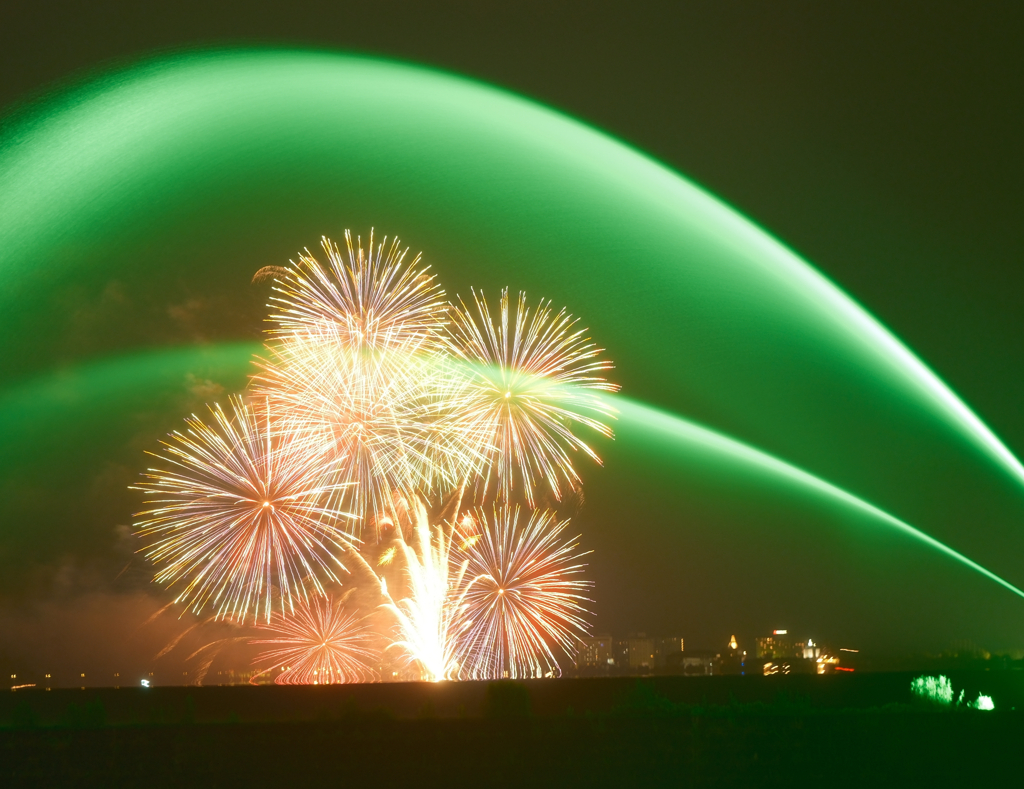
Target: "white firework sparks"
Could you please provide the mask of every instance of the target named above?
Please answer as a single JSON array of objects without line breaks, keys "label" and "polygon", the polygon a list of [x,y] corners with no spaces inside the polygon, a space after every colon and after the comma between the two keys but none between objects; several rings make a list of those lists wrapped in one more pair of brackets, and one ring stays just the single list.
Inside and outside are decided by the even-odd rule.
[{"label": "white firework sparks", "polygon": [[514,491],[521,491],[530,507],[535,505],[538,488],[545,487],[559,500],[566,489],[577,489],[581,482],[569,453],[581,452],[600,464],[601,460],[589,444],[573,432],[573,426],[583,426],[609,438],[613,433],[607,422],[615,413],[597,393],[617,391],[618,387],[599,375],[613,366],[598,356],[601,352],[577,326],[577,320],[563,310],[556,313],[546,301],[531,310],[522,292],[515,305],[510,305],[508,290],[504,290],[497,316],[493,315],[483,295],[474,291],[475,311],[461,303],[451,311],[450,348],[464,362],[471,381],[464,406],[465,434],[487,437],[480,450],[489,460],[485,489],[495,488],[499,499],[510,500]]},{"label": "white firework sparks", "polygon": [[137,488],[147,492],[149,509],[137,514],[137,533],[146,543],[143,553],[157,566],[155,580],[178,590],[176,600],[197,613],[211,607],[216,617],[243,621],[248,617],[268,619],[275,607],[293,608],[298,600],[308,600],[307,584],[322,595],[324,580],[338,581],[337,571],[344,569],[336,557],[352,544],[348,515],[328,505],[339,489],[331,458],[324,456],[321,449],[278,429],[280,424],[265,400],[250,406],[232,397],[230,414],[213,405],[211,426],[193,416],[186,420],[187,432],[175,432],[164,444],[163,468],[150,469]]},{"label": "white firework sparks", "polygon": [[582,577],[585,566],[576,538],[566,539],[564,533],[568,521],[559,522],[552,512],[523,512],[506,504],[487,511],[478,508],[472,516],[478,530],[464,540],[459,555],[465,557],[466,566],[459,621],[461,676],[477,679],[558,676],[560,672],[558,656],[574,656],[581,637],[588,635],[588,592],[593,585]]}]

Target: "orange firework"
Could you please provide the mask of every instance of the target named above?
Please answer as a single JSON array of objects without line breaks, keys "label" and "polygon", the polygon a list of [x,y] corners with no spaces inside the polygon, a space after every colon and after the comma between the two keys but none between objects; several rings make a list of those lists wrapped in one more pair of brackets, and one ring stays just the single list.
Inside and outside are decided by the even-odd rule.
[{"label": "orange firework", "polygon": [[[156,575],[188,609],[220,619],[262,622],[275,638],[253,642],[275,646],[258,658],[280,683],[326,684],[370,679],[374,646],[388,647],[427,679],[555,676],[587,627],[587,589],[577,541],[563,536],[567,521],[536,509],[537,502],[581,495],[581,478],[574,459],[583,454],[600,464],[593,436],[611,437],[615,411],[605,394],[619,389],[604,377],[612,367],[575,317],[543,300],[533,306],[504,290],[496,307],[474,289],[471,301],[452,304],[419,256],[411,259],[396,239],[364,243],[346,230],[343,248],[323,237],[325,261],[306,250],[287,267],[267,266],[257,271],[253,282],[274,282],[266,347],[247,399],[233,398],[227,411],[211,406],[212,420],[186,419],[187,429],[172,434],[138,488],[148,493],[147,509],[137,515],[136,528]],[[380,600],[374,619],[391,618],[390,632],[377,632],[326,598],[329,585],[339,583],[344,561],[355,574],[345,582]],[[356,546],[367,532],[376,546],[362,555]],[[463,510],[465,505],[488,503],[490,509]],[[208,664],[213,647],[201,651]]]},{"label": "orange firework", "polygon": [[370,666],[378,658],[372,647],[375,637],[365,622],[328,598],[316,598],[299,606],[294,613],[279,616],[271,624],[259,628],[273,634],[274,638],[254,640],[249,643],[271,645],[275,648],[262,652],[253,662],[264,667],[259,674],[280,670],[274,681],[278,684],[336,684],[373,681],[376,677]]},{"label": "orange firework", "polygon": [[415,499],[409,503],[411,533],[408,539],[398,534],[393,557],[399,559],[395,568],[401,575],[401,586],[406,593],[396,602],[383,583],[382,590],[385,600],[384,610],[390,612],[396,623],[396,638],[388,648],[398,650],[409,664],[417,664],[424,679],[431,681],[450,679],[457,675],[459,667],[456,661],[459,635],[458,621],[466,567],[464,559],[460,567],[453,549],[454,530],[445,523],[431,524],[421,500]]},{"label": "orange firework", "polygon": [[150,508],[137,515],[137,533],[146,544],[142,552],[157,566],[156,580],[178,590],[177,599],[196,613],[210,607],[216,617],[243,621],[248,617],[268,619],[276,606],[289,608],[308,597],[307,586],[323,594],[322,580],[338,581],[337,571],[343,568],[337,556],[354,542],[347,532],[348,515],[327,505],[338,491],[332,462],[318,447],[284,432],[265,400],[250,406],[232,397],[230,415],[217,406],[211,406],[212,426],[193,416],[186,420],[187,433],[174,432],[164,444],[164,454],[154,454],[164,467],[150,469],[137,489],[147,492]]},{"label": "orange firework", "polygon": [[559,676],[558,656],[574,656],[580,637],[588,634],[586,595],[592,584],[581,577],[585,566],[576,538],[567,539],[563,536],[568,521],[559,522],[551,512],[524,513],[505,504],[487,512],[479,508],[474,514],[482,529],[468,541],[455,559],[465,561],[464,590],[460,599],[459,648],[460,677],[482,679]]},{"label": "orange firework", "polygon": [[290,429],[302,440],[320,444],[325,452],[336,459],[336,481],[345,498],[343,508],[355,514],[362,525],[375,525],[384,518],[395,518],[395,499],[454,489],[480,468],[483,462],[478,440],[457,417],[468,381],[451,361],[441,356],[394,351],[351,350],[327,334],[294,336],[270,346],[271,360],[262,363],[263,372],[255,379],[259,394],[268,397],[285,416]]},{"label": "orange firework", "polygon": [[458,416],[469,381],[447,352],[442,337],[447,310],[443,292],[417,258],[406,266],[397,241],[374,246],[372,233],[368,252],[346,232],[347,257],[325,237],[323,244],[330,262],[325,266],[306,252],[278,287],[267,359],[256,379],[257,389],[287,414],[295,431],[327,442],[334,456],[347,459],[338,466],[340,483],[348,485],[346,506],[368,525],[394,515],[393,499],[457,487],[482,467],[481,441]]}]

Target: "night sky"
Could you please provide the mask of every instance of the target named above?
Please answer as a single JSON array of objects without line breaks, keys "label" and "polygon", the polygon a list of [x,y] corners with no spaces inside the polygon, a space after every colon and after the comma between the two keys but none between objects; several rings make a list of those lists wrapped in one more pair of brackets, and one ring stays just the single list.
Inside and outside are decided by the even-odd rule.
[{"label": "night sky", "polygon": [[[836,7],[809,3],[613,5],[519,3],[506,9],[424,3],[227,4],[175,3],[173,11],[102,2],[70,10],[55,4],[7,3],[0,13],[0,104],[11,118],[28,112],[54,88],[165,50],[243,44],[308,46],[391,57],[476,78],[541,102],[613,135],[705,187],[809,261],[903,340],[978,414],[1019,458],[1024,453],[1023,228],[1024,12],[1016,4],[866,3]],[[695,466],[673,466],[605,446],[606,469],[586,468],[587,498],[576,520],[592,558],[597,631],[684,635],[693,646],[720,647],[733,632],[748,640],[775,627],[879,651],[941,649],[966,639],[988,649],[1024,648],[1023,600],[911,542],[891,542],[758,480],[742,487]],[[142,666],[186,624],[173,619],[140,627],[168,599],[151,585],[127,525],[140,499],[126,489],[145,465],[143,454],[185,414],[240,383],[208,379],[197,369],[184,387],[178,380],[143,394],[128,413],[95,415],[111,426],[110,445],[85,447],[40,434],[38,455],[5,459],[0,512],[0,658],[106,666],[113,659]],[[36,263],[52,294],[39,326],[22,319],[7,343],[0,383],[5,394],[60,370],[137,350],[259,340],[265,294],[234,274],[285,260],[332,228],[276,236],[264,259],[195,276],[199,262],[174,264],[139,241],[138,255],[160,263],[149,288],[130,278],[61,280]],[[1022,586],[1024,492],[992,479],[972,460],[946,462],[924,427],[918,453],[865,440],[856,455],[817,467],[845,470],[922,527]],[[626,339],[599,333],[615,322],[580,310],[619,366],[626,393],[669,408],[684,408],[660,376],[630,359]],[[445,277],[444,238],[412,237],[454,292],[472,284],[537,288],[540,277],[472,279],[456,263]],[[233,243],[204,227],[191,243],[203,265]],[[709,423],[717,414],[713,407],[695,402],[687,415]],[[358,232],[376,217],[338,218]],[[574,309],[572,291],[543,294]],[[842,410],[843,403],[824,399],[816,408]],[[935,511],[920,496],[934,489]]]}]

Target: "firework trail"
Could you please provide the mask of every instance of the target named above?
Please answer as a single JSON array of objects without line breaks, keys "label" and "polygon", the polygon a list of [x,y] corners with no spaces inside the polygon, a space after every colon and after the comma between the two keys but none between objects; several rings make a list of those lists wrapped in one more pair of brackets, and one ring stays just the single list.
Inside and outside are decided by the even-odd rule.
[{"label": "firework trail", "polygon": [[559,522],[551,512],[524,512],[504,504],[486,512],[478,508],[472,517],[479,523],[479,530],[464,539],[458,550],[467,562],[459,625],[461,676],[474,679],[558,676],[560,671],[556,653],[574,656],[580,637],[588,634],[586,594],[593,584],[582,578],[584,552],[580,552],[575,538],[568,539],[563,535],[568,521]]},{"label": "firework trail", "polygon": [[600,375],[613,366],[598,357],[601,352],[577,325],[578,321],[563,310],[556,312],[543,300],[531,311],[522,292],[515,305],[510,305],[508,289],[502,291],[498,313],[493,315],[482,293],[473,292],[474,311],[463,302],[451,309],[450,350],[463,361],[471,382],[464,403],[465,435],[488,437],[481,450],[489,460],[484,490],[496,489],[498,498],[509,502],[515,490],[521,491],[530,507],[534,507],[537,489],[543,484],[560,501],[564,490],[577,490],[581,483],[569,453],[581,451],[600,464],[600,458],[588,444],[573,433],[573,425],[582,425],[610,438],[612,432],[606,421],[615,415],[595,392],[619,389]]},{"label": "firework trail", "polygon": [[176,648],[177,646],[184,637],[194,629],[202,624],[201,622],[195,622],[184,630],[175,636],[154,656],[153,660],[158,660]]},{"label": "firework trail", "polygon": [[186,662],[195,659],[200,655],[204,655],[193,675],[192,685],[201,686],[205,679],[214,661],[226,647],[247,641],[248,636],[236,636],[217,640],[200,647],[186,658]]},{"label": "firework trail", "polygon": [[269,280],[273,281],[291,277],[292,270],[284,267],[273,265],[269,265],[261,268],[255,273],[251,281],[252,284],[259,284]]},{"label": "firework trail", "polygon": [[217,406],[211,407],[213,422],[209,426],[194,416],[186,420],[187,433],[174,432],[164,444],[164,455],[155,454],[167,467],[149,470],[137,488],[147,492],[149,509],[137,514],[136,532],[146,543],[143,553],[157,566],[156,581],[178,589],[176,600],[197,613],[208,607],[217,619],[269,619],[275,605],[290,610],[312,592],[323,594],[322,580],[338,581],[337,569],[344,569],[336,557],[354,541],[346,531],[349,516],[325,504],[337,494],[338,484],[333,478],[333,462],[321,454],[322,450],[281,431],[266,401],[247,406],[240,398],[232,398],[230,415]]},{"label": "firework trail", "polygon": [[452,559],[453,529],[445,524],[431,525],[423,504],[417,498],[412,507],[413,528],[410,540],[398,537],[396,557],[401,557],[402,586],[407,593],[396,604],[383,582],[381,587],[387,602],[382,607],[395,617],[397,637],[388,648],[401,650],[409,662],[419,664],[424,679],[431,681],[453,678],[460,672],[457,659],[460,634],[458,623],[464,590],[464,580],[467,563]]},{"label": "firework trail", "polygon": [[378,657],[372,649],[374,634],[365,622],[328,598],[315,598],[298,606],[294,613],[279,616],[270,624],[259,628],[273,634],[274,638],[254,640],[249,643],[271,645],[275,648],[262,652],[253,663],[265,666],[259,674],[265,674],[279,667],[284,670],[275,678],[275,684],[336,684],[372,681],[376,678],[370,666]]}]

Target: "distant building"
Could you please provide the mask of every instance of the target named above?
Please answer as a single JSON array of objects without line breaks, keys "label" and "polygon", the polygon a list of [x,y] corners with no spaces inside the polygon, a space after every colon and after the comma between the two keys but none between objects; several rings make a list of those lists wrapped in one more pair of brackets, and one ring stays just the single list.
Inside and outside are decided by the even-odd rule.
[{"label": "distant building", "polygon": [[746,653],[739,648],[739,643],[735,635],[732,635],[724,650],[716,656],[716,674],[735,675],[744,673],[744,659]]},{"label": "distant building", "polygon": [[820,657],[822,653],[822,648],[820,644],[816,644],[812,639],[808,639],[807,641],[799,645],[802,650],[802,657],[806,659],[816,659]]},{"label": "distant building", "polygon": [[632,634],[628,639],[620,639],[615,642],[615,656],[616,664],[621,668],[628,667],[631,672],[648,673],[655,667],[655,639],[646,637],[644,633]]},{"label": "distant building", "polygon": [[825,674],[834,672],[841,661],[838,655],[825,646],[811,638],[801,641],[792,640],[785,630],[775,630],[771,636],[762,637],[757,639],[756,659],[746,661],[754,672],[759,664],[763,675],[799,673]]},{"label": "distant building", "polygon": [[780,658],[803,657],[804,643],[798,644],[790,637],[786,629],[776,629],[770,636],[766,636],[756,639],[756,658]]},{"label": "distant building", "polygon": [[605,668],[615,663],[614,652],[614,641],[610,635],[598,635],[581,639],[582,643],[576,657],[575,663],[577,669],[588,669]]},{"label": "distant building", "polygon": [[659,638],[654,640],[654,665],[660,668],[670,665],[670,662],[675,662],[674,657],[681,654],[684,650],[684,640],[680,637],[668,637],[666,638]]},{"label": "distant building", "polygon": [[682,673],[686,675],[711,675],[715,674],[715,663],[720,654],[710,650],[692,650],[682,653],[681,662]]},{"label": "distant building", "polygon": [[[841,655],[811,638],[798,641],[784,630],[774,630],[771,635],[756,639],[753,646],[743,649],[745,645],[733,634],[716,650],[686,650],[682,636],[650,637],[643,633],[634,633],[625,638],[615,638],[605,633],[581,639],[574,666],[568,668],[569,675],[583,676],[636,675],[656,674],[667,675],[720,675],[814,673],[831,673],[837,670]],[[839,671],[850,670],[842,666]]]},{"label": "distant building", "polygon": [[620,669],[628,668],[629,664],[629,639],[614,639],[613,654],[614,665]]}]

